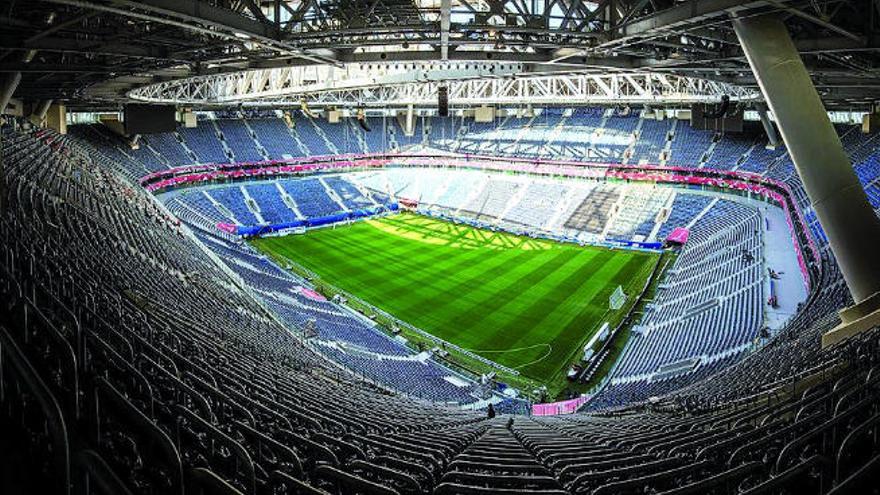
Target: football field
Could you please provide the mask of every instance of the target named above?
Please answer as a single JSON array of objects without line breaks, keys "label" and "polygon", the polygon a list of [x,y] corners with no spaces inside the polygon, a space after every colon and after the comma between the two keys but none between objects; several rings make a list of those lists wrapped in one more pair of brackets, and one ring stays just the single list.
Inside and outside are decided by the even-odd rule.
[{"label": "football field", "polygon": [[619,284],[632,297],[642,289],[659,254],[578,246],[484,230],[408,213],[396,215],[311,231],[305,234],[256,239],[252,244],[281,262],[287,258],[316,273],[321,279],[433,335],[503,365],[516,369],[524,376],[545,383],[559,378],[580,353],[584,342],[606,321],[616,316],[609,309],[609,296]]}]

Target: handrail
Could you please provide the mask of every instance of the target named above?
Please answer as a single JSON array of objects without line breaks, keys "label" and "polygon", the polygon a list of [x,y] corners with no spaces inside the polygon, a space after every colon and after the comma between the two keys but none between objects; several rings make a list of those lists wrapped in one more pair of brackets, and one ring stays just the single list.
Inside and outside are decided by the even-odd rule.
[{"label": "handrail", "polygon": [[89,475],[89,482],[88,486],[92,489],[97,489],[98,492],[110,495],[132,495],[132,493],[125,484],[116,474],[99,454],[92,450],[81,450],[74,455],[74,465],[85,474]]},{"label": "handrail", "polygon": [[0,326],[0,355],[5,355],[19,377],[29,389],[39,404],[46,417],[47,429],[53,444],[53,462],[56,468],[57,478],[56,482],[61,493],[70,494],[71,469],[70,464],[70,448],[66,423],[60,406],[48,387],[22,352],[6,328]]}]

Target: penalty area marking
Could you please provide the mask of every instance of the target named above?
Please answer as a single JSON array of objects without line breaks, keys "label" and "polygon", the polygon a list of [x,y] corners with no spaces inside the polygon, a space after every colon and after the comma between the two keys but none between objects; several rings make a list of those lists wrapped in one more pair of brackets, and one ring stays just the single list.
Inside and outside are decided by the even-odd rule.
[{"label": "penalty area marking", "polygon": [[494,354],[509,353],[533,349],[539,347],[546,347],[546,352],[542,356],[530,362],[518,365],[519,366],[511,366],[512,369],[519,370],[523,368],[540,362],[547,358],[552,352],[552,345],[545,343],[540,343],[518,348],[502,350],[484,350],[466,349],[467,351],[479,354]]}]

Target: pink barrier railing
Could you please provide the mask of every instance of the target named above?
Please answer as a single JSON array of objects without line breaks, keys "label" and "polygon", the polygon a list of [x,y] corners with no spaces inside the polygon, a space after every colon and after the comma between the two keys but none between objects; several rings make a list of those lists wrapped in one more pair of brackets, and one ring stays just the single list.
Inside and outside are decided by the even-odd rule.
[{"label": "pink barrier railing", "polygon": [[318,301],[326,301],[327,299],[321,294],[311,289],[303,287],[300,287],[299,290],[301,294],[310,299]]},{"label": "pink barrier railing", "polygon": [[387,165],[387,160],[364,159],[356,161],[350,160],[319,163],[287,164],[283,165],[269,164],[252,168],[241,168],[191,172],[187,172],[161,179],[154,179],[140,178],[141,182],[147,190],[152,192],[171,187],[177,187],[190,184],[220,180],[232,180],[242,178],[269,177],[281,175],[330,169],[335,169],[357,167],[377,167]]},{"label": "pink barrier railing", "polygon": [[589,396],[582,396],[577,398],[568,400],[550,403],[536,404],[532,404],[532,416],[544,416],[557,415],[572,414],[585,403],[589,400]]},{"label": "pink barrier railing", "polygon": [[181,166],[154,172],[141,177],[139,181],[142,185],[159,179],[172,177],[176,175],[223,170],[244,169],[253,169],[270,166],[281,165],[313,164],[319,162],[326,162],[352,160],[375,157],[380,154],[348,154],[344,155],[324,155],[276,160],[228,163],[215,163]]},{"label": "pink barrier railing", "polygon": [[224,223],[221,222],[216,224],[216,226],[219,230],[232,234],[236,234],[237,230],[236,224],[235,226],[234,224]]},{"label": "pink barrier railing", "polygon": [[666,240],[671,242],[675,242],[681,244],[686,244],[689,237],[689,229],[682,227],[676,227],[671,231]]}]

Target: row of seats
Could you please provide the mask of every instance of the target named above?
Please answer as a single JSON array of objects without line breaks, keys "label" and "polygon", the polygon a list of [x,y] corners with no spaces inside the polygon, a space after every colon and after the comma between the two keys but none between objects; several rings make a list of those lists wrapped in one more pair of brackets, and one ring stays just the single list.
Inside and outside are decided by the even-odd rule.
[{"label": "row of seats", "polygon": [[[674,226],[686,226],[700,217],[691,240],[668,277],[667,287],[647,310],[643,323],[644,333],[636,334],[608,389],[595,402],[604,404],[603,397],[638,399],[630,384],[634,379],[649,383],[664,366],[696,358],[702,368],[745,351],[744,345],[754,338],[762,323],[762,268],[756,260],[744,267],[740,263],[742,250],[754,252],[758,260],[763,248],[757,232],[761,221],[754,210],[734,203],[649,186],[601,184],[585,197],[564,225],[570,230],[600,233],[607,227],[610,237],[640,236],[643,240],[654,228],[659,211],[676,195],[679,202],[672,204]],[[520,206],[545,199],[547,191],[540,185],[555,188],[558,198],[568,195],[568,188],[584,188],[584,184],[572,181],[517,182],[502,175],[444,170],[392,168],[354,174],[215,187],[162,196],[177,216],[187,219],[186,212],[208,232],[217,232],[212,225],[218,221],[241,223],[259,221],[294,220],[292,209],[279,196],[278,187],[287,189],[304,210],[302,191],[322,190],[325,184],[353,207],[363,206],[378,188],[401,188],[420,198],[436,197],[448,211],[492,222],[516,231],[524,225],[511,220]],[[308,286],[305,280],[291,280],[286,287],[277,285],[280,270],[245,247],[207,236],[207,244],[254,288],[290,323],[299,327],[314,319],[323,338],[356,345],[370,352],[381,354],[389,352],[381,340],[363,341],[363,324],[335,310],[335,317],[315,312],[300,302],[290,304],[290,286]],[[357,371],[392,388],[435,400],[466,402],[476,397],[472,390],[457,388],[442,380],[442,372],[436,375],[439,380],[425,380],[423,389],[415,393],[409,382],[396,378],[414,376],[409,373],[393,374],[390,369],[413,366],[411,362],[381,361],[371,357],[335,356]],[[718,299],[725,302],[683,323],[682,319],[692,308]],[[256,219],[245,202],[250,198],[260,207],[261,219]],[[549,216],[545,214],[527,227],[539,228],[545,225]],[[275,218],[276,208],[286,212],[287,217]],[[339,210],[325,195],[332,209],[320,214]],[[617,388],[625,386],[630,392],[620,394]],[[272,273],[266,282],[259,277]],[[579,225],[571,223],[577,215]],[[213,206],[207,197],[220,204]],[[444,193],[433,191],[447,187]],[[452,394],[437,391],[448,389]]]},{"label": "row of seats", "polygon": [[575,238],[588,234],[594,238],[605,237],[618,240],[661,241],[676,227],[685,227],[701,213],[707,197],[665,188],[635,184],[619,185],[607,183],[526,177],[518,179],[503,175],[467,170],[432,169],[415,167],[388,167],[381,170],[348,174],[347,179],[378,195],[412,200],[429,209],[437,209],[495,224],[512,231],[535,230]]},{"label": "row of seats", "polygon": [[382,193],[371,193],[338,176],[328,176],[319,178],[297,179],[243,183],[175,191],[162,196],[163,201],[197,213],[211,224],[220,222],[243,226],[255,226],[265,224],[280,224],[294,222],[298,220],[324,217],[348,210],[355,210],[389,204],[389,198]]},{"label": "row of seats", "polygon": [[[592,193],[581,196],[580,191],[571,195],[567,210],[556,216],[556,225],[546,225],[548,218],[535,217],[542,224],[532,226],[574,237],[586,233],[595,236],[605,233],[617,239],[660,240],[673,228],[681,225],[674,222],[691,220],[702,212],[698,209],[688,209],[684,200],[668,209],[677,215],[666,221],[656,215],[658,208],[667,203],[668,190],[661,189],[650,194],[634,194],[623,197],[618,206],[616,199],[602,194],[600,198]],[[472,174],[446,180],[442,178],[440,188],[428,177],[418,177],[418,183],[402,185],[404,192],[451,209],[460,215],[467,215],[497,223],[513,230],[522,226],[508,219],[519,210],[518,205],[542,199],[530,199],[530,190],[515,182],[477,179],[479,186],[472,186],[474,178]],[[266,185],[246,196],[243,186],[226,188],[215,193],[208,191],[194,194],[195,209],[214,209],[216,213],[205,216],[229,222],[248,225],[300,218],[295,210],[281,200],[281,196]],[[620,127],[622,121],[636,119],[634,115],[622,116],[606,111],[585,111],[566,115],[560,112],[547,114],[539,125],[559,135],[569,122],[614,123]],[[329,181],[329,177],[324,184],[304,183],[304,211],[318,204],[317,210],[299,212],[303,216],[318,216],[338,211],[339,205],[321,189]],[[358,201],[366,198],[354,187],[346,191],[344,184],[336,187],[341,202],[348,208],[359,206]],[[650,119],[633,126],[633,133],[641,139],[660,132],[661,124]],[[684,137],[689,131],[684,124],[666,129],[664,139],[674,143],[676,134]],[[494,126],[489,124],[473,125],[460,135],[478,136]],[[315,139],[321,139],[334,133],[318,133],[319,122],[308,118],[303,125],[315,132]],[[388,179],[377,179],[385,185],[384,192],[391,195],[397,187]],[[248,207],[248,198],[256,198],[254,206]],[[203,196],[212,199],[211,205],[206,205]],[[761,300],[760,296],[752,294],[751,301]],[[212,198],[211,194],[218,194],[221,198]],[[752,335],[751,329],[742,335]],[[350,193],[353,201],[345,199]],[[679,194],[684,199],[692,196]],[[437,129],[431,129],[431,133],[437,134]],[[534,189],[536,195],[541,189]],[[445,129],[439,135],[445,135]]]},{"label": "row of seats", "polygon": [[[544,118],[526,119],[507,118],[493,125],[469,126],[466,133],[448,132],[448,124],[427,126],[430,135],[447,138],[451,135],[468,136],[470,140],[484,146],[491,136],[482,139],[482,134],[503,132],[509,127],[508,134],[520,139],[543,135],[535,129],[519,129],[531,122],[547,130],[545,134],[554,129],[559,122],[563,122],[563,128],[578,123],[583,127],[591,127],[594,131],[590,139],[597,143],[609,136],[596,136],[603,130],[622,131],[622,138],[613,141],[626,143],[625,148],[633,148],[633,143],[647,139],[658,141],[671,139],[671,163],[692,165],[687,163],[677,163],[675,159],[677,142],[687,131],[683,122],[673,128],[668,121],[665,128],[655,122],[641,118],[637,113],[622,115],[613,111],[605,111],[601,118],[597,115],[573,115],[566,117],[559,115],[549,115]],[[745,139],[729,134],[718,137],[712,153],[708,153],[707,165],[763,173],[792,182],[796,196],[801,199],[807,221],[820,245],[824,246],[826,239],[816,217],[798,186],[790,160],[782,148],[775,150],[765,150],[763,141],[747,135]],[[863,135],[854,126],[837,126],[845,146],[855,160],[869,160],[876,148],[875,135]],[[873,178],[870,166],[857,161],[856,169],[867,186],[870,197]],[[665,229],[671,229],[675,224],[667,221],[657,234],[661,239]],[[661,146],[659,142],[655,145],[642,145],[639,149],[654,150]],[[415,137],[407,142],[411,144],[420,140]],[[662,140],[658,129],[665,129]],[[621,155],[617,160],[632,160]],[[455,118],[447,122],[455,126]],[[459,121],[463,128],[467,121]],[[706,147],[711,149],[711,144],[703,143]],[[319,121],[313,121],[319,125],[325,125]],[[448,189],[455,192],[457,186]],[[650,156],[644,160],[654,161]],[[502,146],[494,146],[497,151]],[[830,255],[826,247],[825,255]],[[562,130],[556,129],[561,136]]]},{"label": "row of seats", "polygon": [[[706,166],[766,173],[776,161],[781,167],[775,174],[786,176],[793,171],[784,148],[765,149],[766,140],[753,133],[717,133],[693,130],[686,121],[666,120],[659,121],[634,111],[623,113],[613,109],[579,108],[566,112],[549,109],[533,117],[506,116],[489,123],[477,123],[463,118],[417,118],[414,136],[405,136],[396,119],[367,118],[366,123],[372,131],[366,132],[350,118],[333,124],[300,112],[292,113],[289,127],[283,119],[269,117],[242,119],[200,119],[196,128],[179,127],[174,133],[141,137],[143,146],[134,151],[122,140],[100,126],[72,126],[72,131],[126,156],[122,163],[134,171],[153,170],[199,162],[204,163],[284,158],[293,156],[392,151],[417,145],[431,145],[456,151],[579,159],[600,159],[606,162],[643,163],[664,163],[681,166]],[[864,135],[854,126],[836,126],[855,164],[862,163],[875,153],[878,143],[874,134]],[[225,154],[221,140],[231,150],[232,156]],[[89,133],[79,129],[85,127],[98,127]]]}]

